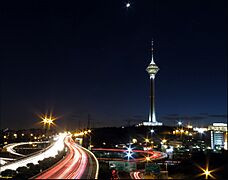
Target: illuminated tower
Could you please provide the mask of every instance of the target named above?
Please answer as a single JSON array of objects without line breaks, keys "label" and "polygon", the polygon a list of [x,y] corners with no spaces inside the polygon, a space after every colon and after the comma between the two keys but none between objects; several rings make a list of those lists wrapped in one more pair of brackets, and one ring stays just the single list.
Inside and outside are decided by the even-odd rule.
[{"label": "illuminated tower", "polygon": [[143,122],[144,125],[151,126],[161,126],[162,124],[161,122],[157,122],[156,120],[155,109],[155,76],[156,74],[159,70],[158,66],[155,63],[153,57],[153,40],[152,43],[152,57],[151,61],[149,65],[146,69],[146,70],[148,73],[150,77],[150,105],[149,118],[149,122]]}]

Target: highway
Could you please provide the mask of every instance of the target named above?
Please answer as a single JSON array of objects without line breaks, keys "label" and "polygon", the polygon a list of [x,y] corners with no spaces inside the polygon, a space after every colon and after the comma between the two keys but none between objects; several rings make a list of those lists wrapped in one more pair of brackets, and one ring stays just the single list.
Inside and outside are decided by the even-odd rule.
[{"label": "highway", "polygon": [[97,179],[98,177],[99,164],[96,158],[91,152],[75,143],[69,135],[65,139],[65,144],[68,149],[68,152],[64,159],[46,171],[45,171],[36,177],[36,179]]},{"label": "highway", "polygon": [[55,157],[58,153],[58,151],[60,151],[64,149],[64,140],[66,136],[66,134],[60,134],[57,138],[55,142],[52,145],[45,149],[39,152],[34,154],[34,155],[29,156],[22,159],[17,160],[11,163],[9,163],[5,165],[1,166],[0,171],[1,172],[7,169],[9,169],[16,170],[18,167],[25,166],[29,163],[38,164],[39,159],[40,160],[44,160],[42,159],[50,157]]}]

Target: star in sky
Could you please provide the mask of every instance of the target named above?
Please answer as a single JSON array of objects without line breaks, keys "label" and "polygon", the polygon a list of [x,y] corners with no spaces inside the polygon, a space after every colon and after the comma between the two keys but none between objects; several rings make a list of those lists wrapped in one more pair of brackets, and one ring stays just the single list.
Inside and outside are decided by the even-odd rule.
[{"label": "star in sky", "polygon": [[129,8],[131,5],[129,1],[127,4],[126,2],[126,8]]}]

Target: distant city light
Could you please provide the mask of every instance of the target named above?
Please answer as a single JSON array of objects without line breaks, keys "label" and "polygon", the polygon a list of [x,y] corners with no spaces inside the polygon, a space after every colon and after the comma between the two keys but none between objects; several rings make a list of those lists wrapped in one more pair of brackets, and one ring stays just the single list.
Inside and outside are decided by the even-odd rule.
[{"label": "distant city light", "polygon": [[199,129],[198,132],[200,133],[204,133],[204,130],[203,129]]},{"label": "distant city light", "polygon": [[194,127],[192,125],[188,125],[187,128],[192,129]]},{"label": "distant city light", "polygon": [[154,133],[154,129],[151,129],[150,132],[153,133]]},{"label": "distant city light", "polygon": [[195,131],[197,131],[197,132],[202,134],[203,133],[208,130],[206,129],[208,128],[200,128],[196,127],[192,129]]},{"label": "distant city light", "polygon": [[180,121],[178,121],[177,125],[178,124],[180,127],[183,123]]},{"label": "distant city light", "polygon": [[147,138],[146,137],[145,142],[149,142],[149,139]]},{"label": "distant city light", "polygon": [[163,144],[167,142],[166,138],[165,140],[164,138],[162,141]]}]

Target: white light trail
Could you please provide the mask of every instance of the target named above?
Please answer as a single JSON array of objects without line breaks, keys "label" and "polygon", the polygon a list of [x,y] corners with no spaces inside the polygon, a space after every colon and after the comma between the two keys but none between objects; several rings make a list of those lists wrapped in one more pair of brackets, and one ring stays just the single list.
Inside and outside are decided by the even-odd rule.
[{"label": "white light trail", "polygon": [[6,151],[12,154],[24,157],[25,157],[27,156],[16,152],[14,149],[16,146],[24,145],[28,144],[32,144],[45,143],[49,143],[49,141],[45,141],[41,142],[37,141],[38,142],[28,142],[14,143],[9,144],[3,147],[4,148],[6,148]]},{"label": "white light trail", "polygon": [[16,170],[18,167],[25,166],[29,163],[38,164],[39,159],[40,160],[43,160],[44,158],[55,157],[58,153],[58,151],[62,151],[64,148],[64,138],[65,138],[67,134],[65,133],[60,133],[59,136],[58,140],[51,145],[51,146],[47,148],[43,151],[28,157],[22,159],[12,163],[5,165],[1,167],[0,172],[5,171],[3,170],[9,169]]}]

